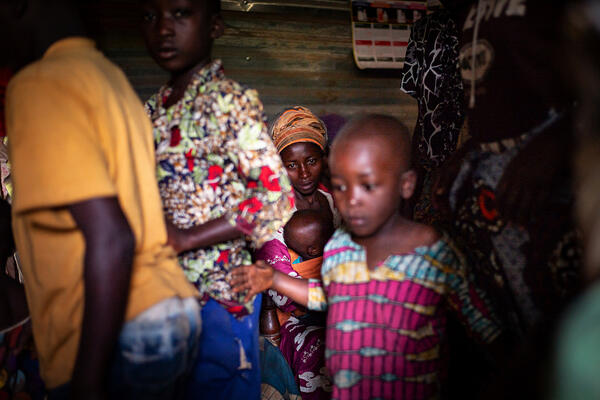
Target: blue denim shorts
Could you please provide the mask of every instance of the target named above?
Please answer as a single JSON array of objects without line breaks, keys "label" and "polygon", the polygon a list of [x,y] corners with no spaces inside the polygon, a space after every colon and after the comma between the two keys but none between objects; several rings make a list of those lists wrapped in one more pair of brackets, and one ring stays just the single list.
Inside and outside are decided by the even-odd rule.
[{"label": "blue denim shorts", "polygon": [[[174,297],[158,303],[124,324],[119,339],[117,349],[108,378],[108,394],[111,399],[179,399],[185,395],[185,381],[195,362],[201,329],[200,306],[195,298],[182,299]],[[70,385],[66,384],[49,392],[49,400],[68,398]]]}]

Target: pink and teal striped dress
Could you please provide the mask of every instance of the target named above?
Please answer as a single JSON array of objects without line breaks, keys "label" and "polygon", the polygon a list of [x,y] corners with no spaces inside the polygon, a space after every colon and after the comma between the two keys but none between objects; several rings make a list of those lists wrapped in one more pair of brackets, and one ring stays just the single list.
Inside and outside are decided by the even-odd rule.
[{"label": "pink and teal striped dress", "polygon": [[322,269],[322,281],[309,280],[309,308],[316,310],[328,309],[326,344],[326,364],[334,380],[333,399],[436,399],[440,394],[440,383],[444,373],[443,349],[445,341],[447,310],[453,311],[470,332],[480,343],[491,343],[501,332],[482,297],[482,293],[477,290],[464,266],[446,240],[442,239],[430,246],[419,247],[409,254],[390,255],[385,261],[373,270],[367,269],[365,249],[351,240],[350,234],[343,229],[338,229],[326,247]]}]

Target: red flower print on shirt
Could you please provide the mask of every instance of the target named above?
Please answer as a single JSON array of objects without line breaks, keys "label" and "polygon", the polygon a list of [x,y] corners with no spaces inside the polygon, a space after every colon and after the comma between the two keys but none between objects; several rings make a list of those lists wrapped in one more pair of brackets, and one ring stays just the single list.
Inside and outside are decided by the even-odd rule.
[{"label": "red flower print on shirt", "polygon": [[250,213],[255,213],[259,211],[263,206],[262,202],[259,201],[256,197],[252,197],[252,198],[246,200],[241,203],[240,202],[239,208],[242,212],[246,211]]},{"label": "red flower print on shirt", "polygon": [[228,250],[223,250],[225,251],[221,251],[217,261],[218,264],[219,262],[225,264],[229,262],[229,255],[230,251]]},{"label": "red flower print on shirt", "polygon": [[171,129],[171,131],[170,146],[173,147],[178,146],[181,141],[181,132],[178,126],[176,126]]},{"label": "red flower print on shirt", "polygon": [[190,149],[189,151],[185,153],[185,157],[187,162],[188,171],[193,172],[194,166],[194,160],[193,149]]},{"label": "red flower print on shirt", "polygon": [[288,196],[288,200],[291,208],[293,209],[295,206],[295,198],[293,194]]},{"label": "red flower print on shirt", "polygon": [[209,167],[208,176],[208,182],[209,184],[212,188],[215,191],[218,186],[218,184],[220,180],[220,176],[221,176],[223,172],[223,168],[220,166],[216,165],[212,165]]},{"label": "red flower print on shirt", "polygon": [[281,191],[281,186],[280,188],[279,182],[277,178],[271,169],[267,166],[263,166],[260,174],[259,179],[265,188],[270,191]]}]

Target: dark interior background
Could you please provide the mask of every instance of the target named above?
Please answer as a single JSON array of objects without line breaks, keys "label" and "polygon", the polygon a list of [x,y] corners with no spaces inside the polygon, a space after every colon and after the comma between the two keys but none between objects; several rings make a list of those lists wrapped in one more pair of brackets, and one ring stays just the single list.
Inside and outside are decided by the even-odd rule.
[{"label": "dark interior background", "polygon": [[[269,1],[237,0],[223,0],[223,15],[226,27],[224,36],[214,43],[213,57],[222,59],[228,76],[258,90],[269,118],[288,105],[305,105],[319,115],[334,113],[347,117],[359,112],[375,112],[393,115],[401,119],[412,129],[416,113],[416,101],[400,91],[400,70],[359,70],[355,65],[352,53],[352,35],[350,15],[350,2],[346,0],[296,1],[273,0]],[[145,100],[169,78],[147,55],[138,27],[141,16],[138,0],[97,0],[89,5],[88,12],[97,31],[96,36],[104,53],[124,69],[141,99]]]}]

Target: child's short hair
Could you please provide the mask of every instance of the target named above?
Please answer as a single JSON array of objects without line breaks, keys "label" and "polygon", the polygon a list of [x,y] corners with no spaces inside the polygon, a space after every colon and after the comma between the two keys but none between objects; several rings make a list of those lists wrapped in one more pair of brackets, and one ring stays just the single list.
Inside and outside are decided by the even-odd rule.
[{"label": "child's short hair", "polygon": [[[318,251],[319,255],[321,255],[326,244],[334,232],[333,222],[319,211],[310,209],[299,210],[294,213],[284,228],[284,238],[288,246],[303,257],[306,249],[309,245],[314,246]],[[294,248],[301,246],[305,248]],[[315,255],[311,255],[313,258]]]},{"label": "child's short hair", "polygon": [[345,124],[337,135],[335,140],[333,146],[337,143],[359,137],[368,137],[379,136],[385,138],[393,148],[398,150],[398,158],[403,160],[406,168],[412,168],[411,145],[410,132],[406,125],[396,118],[388,115],[378,114],[361,114],[351,119]]}]

